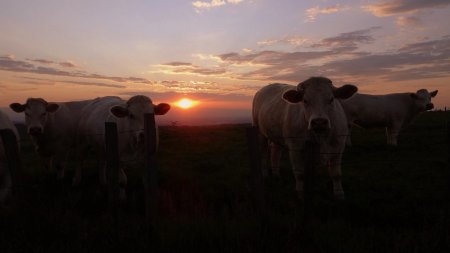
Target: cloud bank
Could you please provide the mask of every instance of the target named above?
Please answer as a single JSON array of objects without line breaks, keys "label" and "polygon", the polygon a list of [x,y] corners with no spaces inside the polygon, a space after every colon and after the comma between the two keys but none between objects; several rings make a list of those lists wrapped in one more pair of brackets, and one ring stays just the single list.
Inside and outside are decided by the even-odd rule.
[{"label": "cloud bank", "polygon": [[[52,61],[42,59],[34,60],[29,60],[25,61],[21,60],[17,60],[11,56],[0,56],[0,70],[13,72],[24,73],[42,74],[56,76],[84,78],[107,80],[117,82],[127,83],[131,83],[152,84],[153,82],[149,80],[144,78],[134,77],[118,77],[96,74],[78,70],[64,70],[51,66],[47,66],[55,63]],[[62,62],[57,65],[67,68],[73,68],[74,64],[67,62]],[[38,65],[33,63],[45,64],[45,66]]]},{"label": "cloud bank", "polygon": [[433,8],[444,7],[450,5],[450,1],[446,0],[392,0],[386,1],[380,3],[369,5],[364,6],[363,8],[371,13],[376,16],[382,17],[383,16],[390,16],[400,14],[415,13],[423,9],[429,9]]}]

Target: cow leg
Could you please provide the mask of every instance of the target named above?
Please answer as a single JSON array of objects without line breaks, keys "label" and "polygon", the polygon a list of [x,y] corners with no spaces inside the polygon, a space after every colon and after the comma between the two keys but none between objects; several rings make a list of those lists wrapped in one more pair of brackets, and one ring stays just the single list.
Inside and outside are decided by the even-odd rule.
[{"label": "cow leg", "polygon": [[49,171],[51,171],[53,166],[53,160],[54,160],[53,156],[41,156],[42,161],[46,170]]},{"label": "cow leg", "polygon": [[106,166],[106,161],[100,166],[99,167],[99,179],[100,183],[102,186],[106,186],[107,184],[106,170],[107,164]]},{"label": "cow leg", "polygon": [[304,160],[301,154],[300,150],[297,149],[292,147],[289,147],[289,154],[290,160],[292,167],[293,172],[296,183],[296,189],[298,196],[299,200],[303,200],[304,196],[304,182],[303,184],[304,176]]},{"label": "cow leg", "polygon": [[10,193],[12,185],[11,174],[10,176],[9,167],[5,164],[7,163],[0,162],[0,173],[3,173],[1,174],[0,175],[0,204],[3,204]]},{"label": "cow leg", "polygon": [[387,139],[387,143],[388,145],[397,146],[397,141],[399,130],[400,128],[393,126],[386,128]]},{"label": "cow leg", "polygon": [[332,180],[333,184],[333,192],[336,199],[343,200],[345,197],[344,191],[342,185],[341,178],[342,180],[341,162],[342,154],[340,154],[330,160],[330,164],[328,166],[329,174]]},{"label": "cow leg", "polygon": [[72,181],[72,186],[78,186],[80,184],[82,176],[82,173],[83,161],[80,161],[80,163],[76,168],[74,177]]},{"label": "cow leg", "polygon": [[261,156],[261,168],[262,176],[264,177],[268,177],[269,173],[268,172],[269,148],[269,142],[267,138],[260,134],[259,135],[260,152]]},{"label": "cow leg", "polygon": [[64,167],[61,162],[57,162],[56,165],[57,175],[57,179],[60,180],[64,179],[65,174]]},{"label": "cow leg", "polygon": [[270,145],[270,155],[272,174],[275,176],[279,177],[280,175],[280,163],[282,148],[281,146],[271,142]]},{"label": "cow leg", "polygon": [[68,157],[68,153],[64,152],[54,156],[54,163],[57,173],[57,178],[58,180],[62,180],[64,178],[65,174],[66,160],[67,162]]},{"label": "cow leg", "polygon": [[352,146],[351,135],[351,127],[352,129],[351,125],[348,125],[348,135],[346,137],[346,145],[347,147],[351,147]]},{"label": "cow leg", "polygon": [[123,169],[121,168],[119,172],[119,200],[124,201],[126,200],[126,193],[127,177]]}]

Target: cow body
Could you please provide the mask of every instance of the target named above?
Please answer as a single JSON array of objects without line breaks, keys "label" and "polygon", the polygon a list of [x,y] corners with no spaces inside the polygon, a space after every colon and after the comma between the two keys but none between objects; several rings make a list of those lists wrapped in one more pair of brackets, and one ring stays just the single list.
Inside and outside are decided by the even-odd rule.
[{"label": "cow body", "polygon": [[[320,150],[320,161],[314,161],[321,164],[330,164],[329,172],[333,181],[334,193],[337,198],[345,198],[341,183],[341,160],[345,145],[345,136],[348,130],[344,112],[340,104],[336,98],[348,98],[358,89],[350,85],[346,85],[338,89],[334,87],[329,79],[322,77],[313,77],[295,86],[284,84],[271,84],[260,89],[255,95],[253,102],[253,124],[258,127],[264,140],[262,144],[269,143],[271,152],[271,163],[273,173],[278,174],[281,148],[286,147],[289,151],[289,156],[296,182],[296,189],[300,198],[303,198],[303,179],[305,158],[302,154],[308,147],[304,145],[308,139],[318,143]],[[263,162],[267,161],[263,156]]]},{"label": "cow body", "polygon": [[[5,153],[5,150],[2,138],[0,138],[0,204],[2,204],[10,193],[12,185],[12,182],[10,170]],[[15,126],[4,112],[0,111],[0,130],[7,129],[12,130],[16,137],[16,139],[19,143],[20,140],[18,132]]]},{"label": "cow body", "polygon": [[[155,106],[148,97],[139,95],[133,97],[128,100],[124,100],[118,97],[104,97],[96,98],[84,108],[81,114],[81,119],[78,125],[77,129],[79,144],[79,154],[85,153],[88,148],[93,147],[96,153],[103,163],[105,162],[105,122],[113,122],[117,124],[119,157],[122,159],[127,156],[135,156],[138,149],[143,143],[144,117],[144,113],[153,113],[156,115],[163,115],[170,109],[169,105],[163,103]],[[120,198],[125,198],[126,175],[121,167],[119,176],[120,192]],[[78,166],[73,182],[74,185],[78,185],[81,180],[81,166]],[[100,180],[102,184],[106,183],[105,167],[104,164],[100,166]]]},{"label": "cow body", "polygon": [[[400,130],[406,126],[419,114],[427,110],[433,109],[434,106],[431,102],[431,98],[437,95],[437,90],[431,93],[423,88],[415,93],[400,93],[380,95],[356,94],[350,98],[340,102],[343,106],[349,125],[355,124],[364,128],[386,127],[387,143],[390,145],[397,145],[397,140]],[[347,141],[347,145],[351,145],[350,136]]]},{"label": "cow body", "polygon": [[83,107],[90,102],[89,100],[68,102],[50,103],[41,98],[28,98],[25,104],[14,103],[10,105],[11,109],[19,113],[25,112],[25,123],[27,127],[27,131],[31,138],[37,152],[43,159],[47,168],[50,169],[56,167],[59,180],[63,178],[65,165],[69,151],[74,149],[76,125],[79,120],[80,113]]}]

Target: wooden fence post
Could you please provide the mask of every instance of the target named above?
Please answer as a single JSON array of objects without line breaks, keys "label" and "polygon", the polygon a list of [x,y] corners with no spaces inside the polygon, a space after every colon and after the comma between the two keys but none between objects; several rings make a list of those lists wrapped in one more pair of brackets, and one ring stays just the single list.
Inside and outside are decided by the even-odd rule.
[{"label": "wooden fence post", "polygon": [[0,132],[0,136],[2,139],[5,154],[11,177],[12,183],[12,188],[13,194],[20,195],[23,191],[23,174],[19,152],[19,148],[16,136],[11,129],[2,129]]},{"label": "wooden fence post", "polygon": [[448,176],[447,183],[448,191],[447,189],[448,196],[448,200],[450,200],[450,121],[447,121],[447,170]]},{"label": "wooden fence post", "polygon": [[254,204],[256,208],[258,213],[261,217],[263,222],[265,222],[267,212],[266,207],[264,189],[264,184],[262,174],[261,153],[260,148],[259,137],[260,133],[258,127],[253,126],[246,129],[247,140],[248,144],[248,149],[250,158],[251,172],[252,181],[253,193]]},{"label": "wooden fence post", "polygon": [[157,182],[157,159],[156,155],[157,145],[157,133],[154,114],[152,113],[146,113],[144,116],[144,127],[145,147],[144,151],[145,161],[145,170],[143,178],[144,190],[145,212],[145,220],[150,239],[149,242],[152,250],[158,252],[160,243],[159,237],[156,231],[156,225],[158,217],[157,209],[158,197],[157,193],[158,189]]},{"label": "wooden fence post", "polygon": [[110,211],[112,212],[113,216],[115,231],[115,235],[118,239],[119,213],[119,205],[118,201],[119,195],[119,162],[118,137],[117,126],[115,122],[105,122],[105,150],[108,185],[108,191],[110,207]]}]

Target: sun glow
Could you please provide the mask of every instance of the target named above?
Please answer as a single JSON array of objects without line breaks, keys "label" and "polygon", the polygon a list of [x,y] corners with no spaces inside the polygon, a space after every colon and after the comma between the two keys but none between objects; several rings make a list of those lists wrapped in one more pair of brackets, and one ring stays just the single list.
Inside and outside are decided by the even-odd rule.
[{"label": "sun glow", "polygon": [[175,105],[183,109],[189,109],[198,104],[200,102],[186,98],[184,98],[180,100],[176,102],[175,101]]}]

